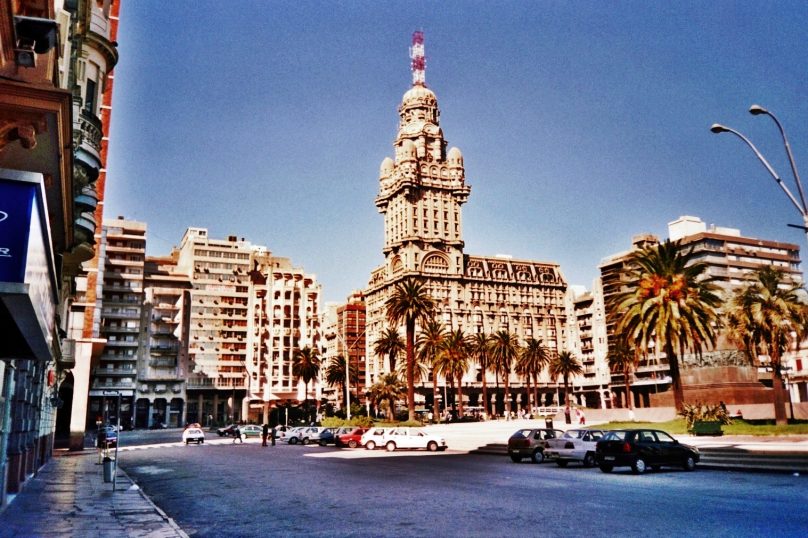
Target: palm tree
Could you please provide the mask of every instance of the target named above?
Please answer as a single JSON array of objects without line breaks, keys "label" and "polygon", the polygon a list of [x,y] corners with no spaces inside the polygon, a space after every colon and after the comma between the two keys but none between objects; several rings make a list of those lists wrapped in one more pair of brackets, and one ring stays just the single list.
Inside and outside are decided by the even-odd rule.
[{"label": "palm tree", "polygon": [[505,383],[505,409],[506,415],[509,419],[511,415],[511,401],[509,379],[511,370],[514,362],[520,353],[520,346],[515,335],[506,330],[499,330],[491,336],[490,357],[497,372],[501,372]]},{"label": "palm tree", "polygon": [[458,413],[462,418],[463,412],[462,377],[468,371],[469,363],[468,359],[469,353],[469,344],[466,336],[461,329],[457,328],[449,332],[443,342],[442,351],[438,356],[438,370],[448,379],[452,379],[452,385],[456,380],[457,399],[459,403]]},{"label": "palm tree", "polygon": [[675,404],[677,412],[683,411],[684,397],[679,368],[678,357],[684,355],[687,350],[700,353],[705,345],[715,346],[716,337],[715,323],[717,319],[716,309],[721,303],[714,277],[704,277],[707,263],[696,261],[692,248],[683,253],[678,242],[669,241],[644,248],[631,255],[628,274],[629,288],[618,296],[612,308],[618,319],[616,332],[624,335],[639,353],[648,353],[651,343],[655,341],[664,351],[668,360]]},{"label": "palm tree", "polygon": [[[339,386],[343,399],[346,410],[350,404],[347,400],[345,388],[346,375],[345,366],[346,362],[345,357],[340,356],[331,358],[328,365],[325,370],[325,381],[330,386]],[[358,387],[358,367],[354,364],[350,364],[350,377],[353,385]]]},{"label": "palm tree", "polygon": [[636,353],[624,339],[618,338],[612,350],[609,351],[606,358],[611,372],[622,374],[624,379],[627,408],[633,410],[633,401],[630,386],[630,379],[638,364],[638,357]]},{"label": "palm tree", "polygon": [[292,367],[293,375],[303,380],[305,388],[305,394],[304,405],[308,400],[308,384],[317,377],[320,371],[321,362],[317,348],[307,347],[297,349],[294,353]]},{"label": "palm tree", "polygon": [[407,393],[407,389],[395,373],[388,373],[381,376],[377,383],[371,386],[369,391],[371,401],[378,407],[385,401],[389,402],[389,420],[395,420],[395,402]]},{"label": "palm tree", "polygon": [[565,416],[569,417],[570,398],[569,383],[569,377],[583,374],[583,368],[580,362],[576,359],[574,355],[567,351],[564,351],[555,356],[550,362],[548,370],[551,378],[555,380],[559,377],[563,378],[565,393]]},{"label": "palm tree", "polygon": [[438,358],[443,348],[443,342],[446,336],[446,332],[443,325],[440,321],[434,319],[430,319],[423,324],[416,343],[418,358],[420,363],[430,365],[432,371],[433,391],[433,416],[438,417],[440,413],[438,401],[439,394],[438,387]]},{"label": "palm tree", "polygon": [[409,420],[415,422],[415,418],[414,352],[415,326],[417,321],[427,321],[431,315],[435,304],[428,292],[424,283],[413,278],[409,278],[396,284],[392,294],[386,303],[388,321],[393,325],[398,325],[403,321],[405,325],[407,377],[406,376]]},{"label": "palm tree", "polygon": [[802,341],[808,329],[808,306],[799,299],[798,292],[803,287],[786,280],[784,271],[768,265],[755,272],[755,281],[738,290],[732,298],[728,320],[730,338],[742,344],[749,355],[755,358],[762,354],[768,355],[771,364],[776,425],[787,424],[787,418],[785,408],[785,394],[782,373],[782,356],[793,343]]},{"label": "palm tree", "polygon": [[480,368],[481,372],[483,400],[483,411],[487,416],[489,413],[489,402],[486,379],[486,374],[491,366],[489,353],[490,343],[489,336],[481,332],[472,335],[470,339],[469,352],[471,358],[476,361]]},{"label": "palm tree", "polygon": [[380,337],[376,341],[374,345],[374,354],[383,358],[386,354],[389,359],[389,372],[396,372],[396,358],[400,352],[405,350],[405,344],[398,332],[395,328],[389,327],[384,329]]},{"label": "palm tree", "polygon": [[534,382],[533,387],[533,405],[538,407],[538,379],[541,372],[549,363],[550,357],[547,348],[543,345],[542,341],[534,338],[530,338],[526,340],[525,345],[517,361],[517,370],[527,379],[528,395],[530,392],[530,382],[532,377]]}]

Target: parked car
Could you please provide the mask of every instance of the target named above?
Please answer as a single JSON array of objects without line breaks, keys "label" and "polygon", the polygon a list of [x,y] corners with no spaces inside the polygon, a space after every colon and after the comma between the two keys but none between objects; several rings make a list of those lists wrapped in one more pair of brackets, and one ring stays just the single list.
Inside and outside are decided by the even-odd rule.
[{"label": "parked car", "polygon": [[255,425],[243,425],[239,427],[241,435],[246,438],[249,437],[261,437],[263,430],[261,426]]},{"label": "parked car", "polygon": [[192,442],[199,444],[204,443],[205,439],[204,433],[200,428],[189,427],[184,430],[182,436],[183,441],[186,445]]},{"label": "parked car", "polygon": [[546,458],[554,459],[559,467],[566,467],[569,462],[580,462],[585,467],[589,468],[595,466],[596,443],[602,438],[604,433],[602,430],[590,429],[574,429],[566,431],[560,438],[549,440],[545,452]]},{"label": "parked car", "polygon": [[100,449],[113,449],[117,446],[118,436],[117,429],[113,426],[104,426],[97,431],[96,438],[96,447]]},{"label": "parked car", "polygon": [[361,439],[363,434],[367,432],[369,428],[360,427],[351,429],[346,433],[336,435],[336,446],[341,447],[357,448],[357,447],[361,446]]},{"label": "parked car", "polygon": [[515,432],[508,440],[508,453],[513,462],[520,462],[523,458],[528,457],[535,463],[540,463],[544,461],[547,444],[549,440],[562,436],[564,432],[560,430],[548,428],[536,428],[532,429],[521,429]]},{"label": "parked car", "polygon": [[217,429],[217,434],[221,437],[235,436],[235,430],[236,424],[230,424],[230,425]]},{"label": "parked car", "polygon": [[300,434],[305,427],[293,427],[282,433],[280,440],[289,444],[293,445],[298,443],[301,439]]},{"label": "parked car", "polygon": [[681,443],[664,431],[647,429],[611,430],[596,444],[596,462],[602,472],[607,473],[612,471],[614,467],[630,466],[635,474],[643,474],[649,467],[656,471],[663,466],[672,466],[681,467],[687,471],[693,471],[700,458],[699,450],[692,446]]},{"label": "parked car", "polygon": [[382,433],[378,434],[375,428],[368,431],[365,435],[371,434],[366,440],[364,435],[363,437],[365,449],[373,450],[378,446],[384,446],[386,450],[391,452],[397,449],[425,449],[430,451],[447,450],[447,445],[445,439],[437,435],[427,433],[421,428],[400,427],[398,428],[383,429]]}]

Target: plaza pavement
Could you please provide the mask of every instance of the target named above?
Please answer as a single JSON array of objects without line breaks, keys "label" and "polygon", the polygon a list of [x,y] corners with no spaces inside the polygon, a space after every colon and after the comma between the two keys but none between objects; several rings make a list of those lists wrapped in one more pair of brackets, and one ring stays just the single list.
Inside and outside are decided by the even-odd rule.
[{"label": "plaza pavement", "polygon": [[[77,453],[59,451],[25,486],[0,515],[0,537],[108,536],[143,537],[187,537],[186,533],[142,492],[122,470],[118,470],[115,492],[112,483],[103,482],[103,470],[93,449]],[[432,433],[443,435],[449,447],[448,453],[464,453],[471,452],[503,455],[502,451],[512,433],[521,428],[545,427],[545,420],[541,419],[498,420],[474,423],[439,424],[425,427]],[[783,454],[808,464],[808,435],[764,438],[748,436],[704,437],[678,436],[681,441],[707,449],[728,449],[769,454]],[[233,442],[225,439],[210,439],[206,444],[221,444]],[[128,447],[122,450],[148,450],[150,445]],[[554,427],[567,429],[578,425],[566,425],[554,420]],[[384,451],[376,451],[372,456],[385,457],[395,456]],[[349,451],[358,457],[369,456],[363,451]],[[499,448],[485,452],[484,447],[493,445]],[[318,455],[317,447],[309,447],[312,455]],[[258,443],[261,439],[247,439],[247,443]],[[751,467],[744,470],[766,470]],[[588,425],[597,426],[597,421]]]}]

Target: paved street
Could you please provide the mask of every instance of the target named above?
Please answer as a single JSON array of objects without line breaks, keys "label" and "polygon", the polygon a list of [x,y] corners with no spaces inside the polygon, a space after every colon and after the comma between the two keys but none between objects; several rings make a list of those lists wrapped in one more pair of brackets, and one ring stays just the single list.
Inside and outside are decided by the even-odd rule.
[{"label": "paved street", "polygon": [[601,533],[609,534],[749,536],[761,535],[802,536],[808,525],[808,478],[799,476],[700,470],[692,474],[673,469],[636,477],[625,469],[606,476],[596,469],[559,468],[554,465],[513,464],[506,458],[448,452],[439,454],[355,450],[281,445],[265,448],[254,442],[241,445],[210,443],[200,446],[149,447],[124,452],[120,465],[183,530],[192,536],[305,534],[322,535],[452,535],[499,536],[517,533],[574,535]]}]

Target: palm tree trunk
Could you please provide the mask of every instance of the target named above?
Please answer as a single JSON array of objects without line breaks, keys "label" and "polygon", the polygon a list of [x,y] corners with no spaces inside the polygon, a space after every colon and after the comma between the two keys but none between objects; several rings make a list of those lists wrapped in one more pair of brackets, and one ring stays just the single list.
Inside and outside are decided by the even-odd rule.
[{"label": "palm tree trunk", "polygon": [[675,407],[677,415],[683,411],[684,397],[677,356],[674,354],[673,347],[670,343],[665,343],[665,350],[669,364],[669,369],[672,381],[672,388]]},{"label": "palm tree trunk", "polygon": [[505,411],[508,420],[511,416],[511,402],[509,380],[509,376],[507,371],[503,373],[505,388]]},{"label": "palm tree trunk", "polygon": [[534,405],[537,411],[540,406],[539,398],[538,385],[539,384],[538,379],[538,374],[534,373],[533,378],[533,395]]},{"label": "palm tree trunk", "polygon": [[433,365],[432,371],[433,387],[433,420],[439,420],[440,414],[440,409],[438,401],[439,396],[438,383],[438,377],[437,368]]},{"label": "palm tree trunk", "polygon": [[457,398],[459,402],[458,405],[458,416],[461,417],[464,415],[463,401],[462,394],[462,375],[458,375],[457,382]]},{"label": "palm tree trunk", "polygon": [[[775,421],[777,425],[788,425],[788,420],[785,407],[786,397],[779,354],[780,353],[774,352],[771,357],[772,361],[772,381],[774,401]],[[777,349],[771,346],[770,349]]]},{"label": "palm tree trunk", "polygon": [[414,360],[414,352],[415,319],[407,319],[406,324],[406,349],[407,371],[407,393],[408,415],[408,420],[412,422],[416,421],[415,411]]},{"label": "palm tree trunk", "polygon": [[482,375],[482,382],[483,404],[483,410],[486,416],[490,417],[490,412],[489,404],[490,406],[490,401],[488,397],[488,393],[486,381],[486,372],[483,368]]},{"label": "palm tree trunk", "polygon": [[633,400],[630,389],[630,375],[628,371],[624,371],[624,379],[626,394],[626,405],[629,410],[633,409]]},{"label": "palm tree trunk", "polygon": [[533,406],[531,400],[532,393],[531,388],[531,376],[528,372],[526,375],[526,398],[527,402],[528,412],[531,413]]}]

